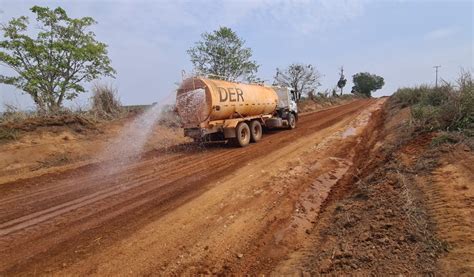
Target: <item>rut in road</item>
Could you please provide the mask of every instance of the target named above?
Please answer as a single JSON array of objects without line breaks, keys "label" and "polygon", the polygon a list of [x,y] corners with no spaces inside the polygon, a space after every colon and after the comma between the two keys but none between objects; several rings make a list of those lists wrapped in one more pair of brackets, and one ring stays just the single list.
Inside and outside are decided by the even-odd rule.
[{"label": "rut in road", "polygon": [[78,169],[5,184],[0,189],[0,270],[6,273],[28,272],[35,265],[47,263],[68,255],[72,246],[89,241],[99,234],[107,237],[112,242],[132,232],[150,220],[155,220],[215,185],[212,181],[230,174],[256,157],[262,157],[276,150],[279,146],[291,143],[299,138],[330,126],[369,105],[370,101],[357,101],[346,105],[302,116],[296,130],[276,132],[266,135],[262,141],[243,149],[236,149],[224,147],[210,147],[202,149],[187,145],[168,150],[154,151],[147,153],[135,163],[128,165],[121,173],[105,178],[97,169],[100,165],[88,165]]}]

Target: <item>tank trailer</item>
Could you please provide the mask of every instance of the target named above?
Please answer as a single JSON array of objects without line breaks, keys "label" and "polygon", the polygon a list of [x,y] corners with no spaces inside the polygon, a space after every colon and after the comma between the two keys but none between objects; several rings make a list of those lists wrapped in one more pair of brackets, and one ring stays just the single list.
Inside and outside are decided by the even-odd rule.
[{"label": "tank trailer", "polygon": [[283,87],[239,83],[196,77],[192,77],[184,80],[177,91],[176,100],[176,109],[184,127],[184,135],[200,142],[222,141],[227,140],[234,145],[242,147],[246,146],[251,142],[257,142],[262,138],[263,128],[280,128],[295,129],[298,118],[297,107],[292,89]]}]

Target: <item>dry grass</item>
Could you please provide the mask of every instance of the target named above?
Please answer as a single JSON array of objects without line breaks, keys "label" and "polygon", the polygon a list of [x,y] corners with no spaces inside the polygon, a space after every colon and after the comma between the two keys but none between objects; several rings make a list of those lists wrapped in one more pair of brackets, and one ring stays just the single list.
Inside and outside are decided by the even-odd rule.
[{"label": "dry grass", "polygon": [[92,108],[89,110],[75,110],[64,108],[54,113],[41,113],[33,111],[23,111],[18,109],[12,105],[4,105],[5,112],[0,114],[0,141],[4,142],[18,139],[21,133],[32,131],[42,127],[66,126],[76,132],[82,132],[87,129],[96,129],[96,124],[104,120],[111,120],[122,117],[127,112],[122,107],[117,95],[116,89],[109,85],[96,84],[93,89],[93,96],[91,99]]},{"label": "dry grass", "polygon": [[117,94],[117,90],[110,85],[99,84],[97,82],[92,89],[93,96],[91,97],[92,107],[91,112],[97,115],[98,117],[110,119],[119,116],[123,113],[123,109],[120,101]]},{"label": "dry grass", "polygon": [[1,128],[0,126],[0,142],[15,140],[18,138],[18,131],[14,129],[10,128]]},{"label": "dry grass", "polygon": [[474,136],[474,90],[473,79],[471,73],[466,71],[461,71],[459,78],[455,84],[445,82],[445,83],[438,87],[433,87],[425,85],[411,88],[401,88],[393,95],[392,99],[402,107],[411,107],[413,122],[418,130],[425,131],[443,130],[448,131],[460,131],[464,132],[469,136]]},{"label": "dry grass", "polygon": [[63,110],[54,114],[48,114],[22,111],[6,112],[0,115],[0,142],[6,142],[18,139],[23,133],[34,131],[40,128],[47,130],[52,130],[57,127],[66,127],[75,132],[80,133],[86,130],[96,130],[96,124],[100,121],[93,113],[87,112],[76,112],[64,109]]}]

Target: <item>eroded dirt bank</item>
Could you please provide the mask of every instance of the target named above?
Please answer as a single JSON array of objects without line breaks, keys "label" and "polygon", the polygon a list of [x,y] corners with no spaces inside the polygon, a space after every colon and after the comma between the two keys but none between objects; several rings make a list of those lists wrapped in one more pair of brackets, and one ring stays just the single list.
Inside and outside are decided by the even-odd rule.
[{"label": "eroded dirt bank", "polygon": [[368,133],[367,143],[354,164],[352,176],[348,175],[335,186],[326,202],[304,247],[297,252],[300,258],[286,268],[313,274],[351,274],[356,273],[364,275],[407,274],[438,274],[472,276],[474,272],[474,240],[472,231],[474,227],[474,176],[472,148],[462,142],[455,145],[433,145],[432,139],[436,134],[418,134],[407,124],[410,119],[409,109],[401,109],[388,100],[374,133]]}]

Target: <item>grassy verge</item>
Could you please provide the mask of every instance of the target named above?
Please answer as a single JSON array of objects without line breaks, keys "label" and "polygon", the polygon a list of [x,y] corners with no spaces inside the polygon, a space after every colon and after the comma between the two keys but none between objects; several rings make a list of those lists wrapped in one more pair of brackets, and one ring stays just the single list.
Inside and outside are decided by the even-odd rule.
[{"label": "grassy verge", "polygon": [[438,87],[433,87],[425,85],[409,88],[401,88],[392,96],[393,102],[402,108],[409,107],[411,112],[411,119],[410,123],[414,128],[416,133],[424,133],[436,131],[436,135],[433,140],[432,145],[436,146],[445,143],[456,143],[462,141],[466,142],[472,149],[473,144],[472,140],[474,136],[474,84],[472,76],[470,72],[462,71],[458,79],[455,83],[445,83]]}]

